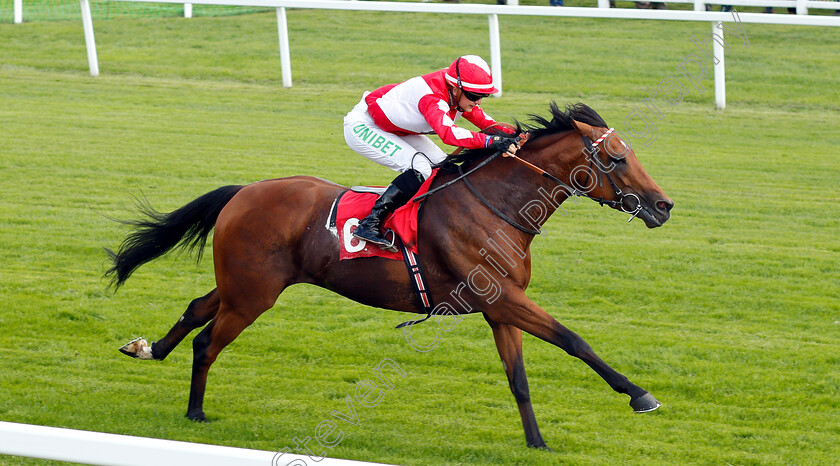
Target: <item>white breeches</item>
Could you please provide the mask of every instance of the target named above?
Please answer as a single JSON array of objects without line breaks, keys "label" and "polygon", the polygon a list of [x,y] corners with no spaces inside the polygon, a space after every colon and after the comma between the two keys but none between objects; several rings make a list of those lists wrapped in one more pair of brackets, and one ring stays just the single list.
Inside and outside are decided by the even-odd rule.
[{"label": "white breeches", "polygon": [[403,172],[409,169],[417,170],[426,179],[431,173],[433,164],[438,164],[446,158],[447,154],[441,149],[428,137],[424,135],[414,135],[400,136],[384,131],[375,124],[367,111],[367,105],[364,98],[345,116],[343,125],[345,139],[350,148],[366,158],[399,172]]}]

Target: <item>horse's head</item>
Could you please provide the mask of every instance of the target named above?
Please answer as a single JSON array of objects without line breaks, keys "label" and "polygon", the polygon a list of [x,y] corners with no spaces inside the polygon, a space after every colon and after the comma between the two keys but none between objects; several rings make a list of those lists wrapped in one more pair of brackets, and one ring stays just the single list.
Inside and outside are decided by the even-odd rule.
[{"label": "horse's head", "polygon": [[[593,109],[581,103],[569,106],[563,111],[553,101],[550,105],[551,119],[531,114],[534,124],[521,125],[502,131],[495,128],[489,133],[506,135],[512,131],[519,136],[527,135],[520,150],[513,159],[524,164],[531,170],[551,180],[545,184],[554,187],[549,196],[558,203],[573,195],[586,196],[600,203],[633,215],[631,219],[638,217],[651,229],[660,226],[670,218],[670,211],[674,204],[642,167],[631,147],[619,137]],[[446,160],[455,163],[466,162],[473,171],[491,159],[492,149],[470,149]],[[513,185],[507,196],[520,190],[521,182],[510,176],[510,162],[506,165],[499,165],[504,172],[498,178],[506,180]],[[557,198],[555,194],[562,194],[562,199]]]},{"label": "horse's head", "polygon": [[582,149],[577,164],[570,174],[570,179],[575,187],[598,202],[628,213],[643,220],[649,228],[659,227],[670,218],[670,212],[674,204],[644,169],[630,146],[623,141],[612,129],[594,126],[572,119],[572,126],[582,136],[581,141]]}]

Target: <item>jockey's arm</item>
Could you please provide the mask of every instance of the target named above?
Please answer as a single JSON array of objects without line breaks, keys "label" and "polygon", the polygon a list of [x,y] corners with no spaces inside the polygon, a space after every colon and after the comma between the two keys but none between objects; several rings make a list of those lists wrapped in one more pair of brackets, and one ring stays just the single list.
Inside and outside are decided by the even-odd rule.
[{"label": "jockey's arm", "polygon": [[481,130],[485,129],[498,123],[490,116],[485,113],[481,107],[476,106],[469,112],[465,112],[463,115],[464,118],[472,123]]},{"label": "jockey's arm", "polygon": [[487,147],[489,140],[489,136],[457,126],[448,114],[449,106],[445,101],[435,98],[425,98],[420,100],[419,109],[425,119],[444,144],[471,149]]}]

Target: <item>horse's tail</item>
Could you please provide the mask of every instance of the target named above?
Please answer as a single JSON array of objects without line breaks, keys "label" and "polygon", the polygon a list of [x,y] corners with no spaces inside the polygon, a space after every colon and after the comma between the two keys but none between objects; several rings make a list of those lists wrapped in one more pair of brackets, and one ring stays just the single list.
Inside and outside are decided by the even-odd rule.
[{"label": "horse's tail", "polygon": [[157,212],[146,201],[137,203],[143,219],[120,222],[135,227],[134,231],[125,239],[116,253],[106,249],[113,262],[113,266],[104,275],[111,276],[113,285],[118,289],[138,267],[161,256],[176,246],[192,251],[198,249],[197,260],[200,260],[206,240],[224,206],[244,187],[239,185],[232,185],[219,188],[201,196],[184,206],[168,214]]}]

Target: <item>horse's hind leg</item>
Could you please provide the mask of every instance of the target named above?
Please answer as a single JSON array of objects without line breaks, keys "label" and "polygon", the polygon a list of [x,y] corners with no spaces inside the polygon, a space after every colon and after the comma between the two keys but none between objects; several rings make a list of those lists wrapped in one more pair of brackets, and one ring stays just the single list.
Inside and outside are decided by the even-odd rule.
[{"label": "horse's hind leg", "polygon": [[173,326],[164,338],[152,344],[152,355],[154,359],[162,360],[193,330],[203,326],[209,322],[218,312],[220,305],[220,301],[217,289],[215,289],[206,295],[192,301],[185,312],[179,319],[177,323]]},{"label": "horse's hind leg", "polygon": [[263,313],[272,307],[280,294],[292,280],[287,274],[269,273],[259,267],[246,268],[254,262],[236,263],[232,266],[228,265],[221,254],[217,254],[216,275],[220,301],[218,311],[212,321],[193,339],[193,352],[194,356],[187,417],[196,421],[207,421],[203,409],[203,402],[209,369],[222,350]]},{"label": "horse's hind leg", "polygon": [[260,309],[252,308],[248,310],[226,306],[223,302],[217,315],[193,340],[193,346],[194,356],[187,417],[195,421],[207,421],[206,417],[203,411],[203,402],[209,369],[222,350],[231,342],[264,311],[271,307],[271,304]]},{"label": "horse's hind leg", "polygon": [[219,308],[220,302],[218,292],[215,288],[205,296],[194,299],[189,305],[184,313],[170,330],[164,338],[149,345],[142,337],[127,344],[120,349],[124,353],[135,358],[162,360],[193,330],[206,324],[215,316]]}]

